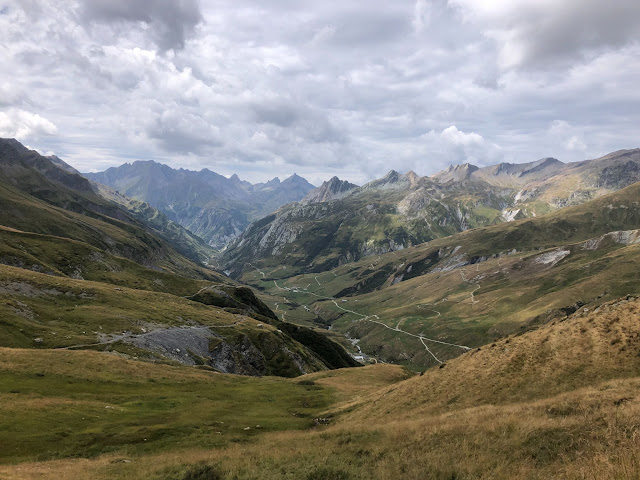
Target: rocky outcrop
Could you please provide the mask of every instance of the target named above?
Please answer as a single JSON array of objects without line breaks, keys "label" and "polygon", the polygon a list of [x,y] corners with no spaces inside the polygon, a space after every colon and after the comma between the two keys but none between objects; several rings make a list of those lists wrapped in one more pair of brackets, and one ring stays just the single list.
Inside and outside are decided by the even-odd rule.
[{"label": "rocky outcrop", "polygon": [[300,202],[300,204],[305,205],[312,203],[324,202],[344,197],[351,191],[358,186],[347,181],[340,180],[336,175],[328,181],[323,182],[321,186],[309,192]]},{"label": "rocky outcrop", "polygon": [[224,328],[214,328],[203,326],[183,326],[171,328],[159,328],[140,334],[125,333],[113,336],[104,336],[103,341],[108,344],[116,341],[127,343],[148,351],[157,356],[187,365],[208,365],[223,373],[255,376],[270,375],[292,377],[315,371],[323,370],[327,368],[321,361],[285,334],[272,329],[260,328],[247,330],[247,334],[240,334],[236,331],[229,334],[224,334]]}]

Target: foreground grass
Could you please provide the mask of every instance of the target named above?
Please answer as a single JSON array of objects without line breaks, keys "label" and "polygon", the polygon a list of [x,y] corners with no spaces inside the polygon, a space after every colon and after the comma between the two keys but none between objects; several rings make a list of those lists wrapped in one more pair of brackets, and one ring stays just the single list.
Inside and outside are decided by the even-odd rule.
[{"label": "foreground grass", "polygon": [[[94,460],[67,460],[31,463],[0,467],[0,475],[8,480],[29,478],[162,479],[187,479],[190,472],[202,471],[205,465],[220,476],[207,478],[267,480],[284,479],[368,479],[395,480],[504,478],[637,479],[640,472],[640,445],[637,432],[640,407],[637,397],[640,384],[637,379],[602,383],[597,386],[535,402],[526,402],[502,407],[490,406],[468,408],[449,413],[399,421],[375,422],[365,421],[303,432],[283,432],[264,435],[251,444],[233,444],[223,449],[194,449],[124,458],[116,455],[106,455]],[[620,398],[636,398],[619,404]]]},{"label": "foreground grass", "polygon": [[[77,369],[77,353],[93,373],[74,374],[85,380],[101,378],[95,389],[96,410],[107,404],[133,408],[125,402],[117,403],[106,389],[113,381],[115,393],[129,383],[146,387],[147,377],[156,378],[160,385],[157,395],[182,399],[175,412],[196,412],[193,418],[156,411],[156,428],[173,428],[180,446],[163,437],[124,446],[95,458],[36,461],[0,466],[0,478],[13,480],[30,478],[161,479],[232,479],[381,480],[554,478],[577,479],[635,479],[640,478],[640,299],[613,302],[519,336],[513,336],[456,358],[444,366],[410,378],[400,367],[385,365],[312,374],[295,380],[250,379],[210,374],[187,368],[168,368],[125,361],[121,371],[114,370],[121,359],[88,352],[34,352],[38,355],[54,354],[53,360],[42,356],[29,360],[31,352],[20,350],[0,350],[2,379],[15,377],[22,385],[30,374],[43,381],[50,375],[37,376],[45,359],[54,366],[56,378],[65,379]],[[71,411],[90,393],[81,391],[64,396],[62,381],[57,381],[37,391],[14,393],[43,407],[53,398],[70,402]],[[17,415],[28,428],[19,433],[16,428],[3,438],[3,447],[34,434],[42,425],[29,423],[29,413],[35,414],[37,408],[8,410],[5,401],[0,419]],[[203,430],[201,422],[219,419],[223,415],[238,416],[221,438],[232,439],[212,446],[212,432]],[[263,417],[271,412],[274,423],[270,431],[240,430],[247,423],[256,421],[253,408]],[[76,442],[85,434],[78,419],[67,440]],[[314,428],[309,429],[311,417],[294,417],[292,413],[306,412],[321,419]],[[144,415],[136,420],[137,428],[153,429]],[[269,406],[259,395],[273,395],[280,392]],[[195,401],[189,392],[193,389],[203,398]],[[311,399],[316,402],[305,407],[299,403]],[[154,394],[153,387],[139,399]],[[51,444],[42,442],[40,448],[50,448]]]},{"label": "foreground grass", "polygon": [[256,435],[270,431],[304,429],[314,425],[313,416],[330,405],[333,399],[332,389],[273,377],[257,378],[219,374],[194,368],[152,364],[127,360],[115,355],[86,351],[44,351],[0,348],[0,463],[72,457],[91,457],[108,452],[117,452],[122,455],[140,455],[154,452],[188,448],[215,448],[235,443],[250,444]]}]

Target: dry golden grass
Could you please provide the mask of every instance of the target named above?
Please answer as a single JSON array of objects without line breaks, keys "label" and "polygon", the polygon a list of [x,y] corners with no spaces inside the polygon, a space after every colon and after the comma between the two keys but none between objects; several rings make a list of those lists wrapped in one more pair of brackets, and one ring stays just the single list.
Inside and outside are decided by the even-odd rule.
[{"label": "dry golden grass", "polygon": [[412,373],[397,365],[383,364],[375,364],[364,367],[334,370],[312,373],[299,378],[302,381],[312,381],[318,384],[336,389],[336,397],[339,401],[346,402],[353,402],[362,399],[386,386],[402,381],[412,376]]},{"label": "dry golden grass", "polygon": [[[510,405],[473,407],[436,415],[419,416],[414,419],[380,422],[366,419],[307,432],[286,432],[267,435],[254,444],[237,445],[221,450],[192,450],[140,457],[104,456],[95,460],[67,460],[0,467],[0,479],[52,478],[67,479],[88,478],[102,479],[127,478],[180,478],[187,465],[203,463],[218,465],[225,478],[260,479],[304,479],[314,472],[328,472],[326,478],[369,479],[394,480],[399,479],[501,478],[636,479],[640,471],[640,439],[637,422],[640,417],[640,403],[637,398],[640,382],[636,379],[613,381],[543,400]],[[619,399],[636,394],[634,399],[618,404]]]},{"label": "dry golden grass", "polygon": [[395,386],[389,387],[371,398],[354,414],[374,417],[415,415],[417,411],[440,411],[482,404],[501,404],[542,398],[614,378],[631,378],[640,375],[640,300],[619,300],[602,306],[594,312],[579,312],[565,320],[556,322],[520,336],[512,336],[471,351],[451,361],[441,368],[430,369],[422,376],[415,377]]}]

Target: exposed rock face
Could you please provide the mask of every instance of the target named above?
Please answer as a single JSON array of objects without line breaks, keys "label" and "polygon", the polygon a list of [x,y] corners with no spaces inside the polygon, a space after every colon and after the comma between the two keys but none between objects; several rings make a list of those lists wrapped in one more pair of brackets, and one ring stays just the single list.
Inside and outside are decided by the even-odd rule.
[{"label": "exposed rock face", "polygon": [[628,230],[626,231],[619,231],[611,232],[596,238],[589,240],[580,245],[584,250],[595,250],[606,244],[608,242],[625,245],[640,244],[640,230]]},{"label": "exposed rock face", "polygon": [[[221,372],[252,376],[273,375],[293,377],[314,371],[322,370],[326,368],[320,361],[307,353],[292,341],[289,337],[270,330],[253,334],[224,336],[209,327],[201,326],[184,326],[180,327],[159,329],[138,335],[128,334],[118,336],[118,340],[152,352],[162,357],[176,361],[186,365],[209,365]],[[220,333],[225,330],[219,327]]]},{"label": "exposed rock face", "polygon": [[361,191],[374,190],[394,190],[405,189],[414,186],[419,179],[419,177],[412,171],[410,171],[406,174],[401,174],[394,170],[390,170],[384,177],[370,182],[361,187]]},{"label": "exposed rock face", "polygon": [[304,205],[312,203],[324,202],[344,197],[351,191],[358,186],[347,181],[340,180],[336,175],[328,181],[323,182],[321,186],[309,192],[300,202],[300,203]]},{"label": "exposed rock face", "polygon": [[445,170],[437,173],[432,176],[432,178],[443,184],[450,182],[461,182],[469,179],[473,173],[479,169],[477,166],[466,163],[461,165],[450,166]]}]

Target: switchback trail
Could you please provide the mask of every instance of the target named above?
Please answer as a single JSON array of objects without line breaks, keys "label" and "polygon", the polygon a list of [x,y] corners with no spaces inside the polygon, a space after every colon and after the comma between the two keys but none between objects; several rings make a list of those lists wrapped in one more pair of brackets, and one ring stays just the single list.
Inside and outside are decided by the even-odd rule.
[{"label": "switchback trail", "polygon": [[[320,299],[332,301],[337,308],[348,313],[361,317],[362,320],[380,325],[387,329],[419,339],[425,349],[438,363],[442,364],[442,360],[441,362],[424,341],[459,348],[465,351],[472,350],[468,346],[451,343],[430,338],[420,334],[414,334],[406,331],[399,328],[400,322],[395,327],[391,327],[380,321],[379,315],[365,315],[352,310],[347,309],[339,305],[336,298],[320,295],[303,288],[295,286],[291,287],[280,287],[275,279],[274,284],[279,290],[290,291],[297,293],[303,293],[314,296]],[[435,310],[431,310],[438,314],[436,318],[442,314]],[[320,284],[316,276],[316,281]],[[472,301],[474,300],[472,292]],[[378,319],[373,321],[373,318]],[[467,279],[463,277],[464,281]]]}]

